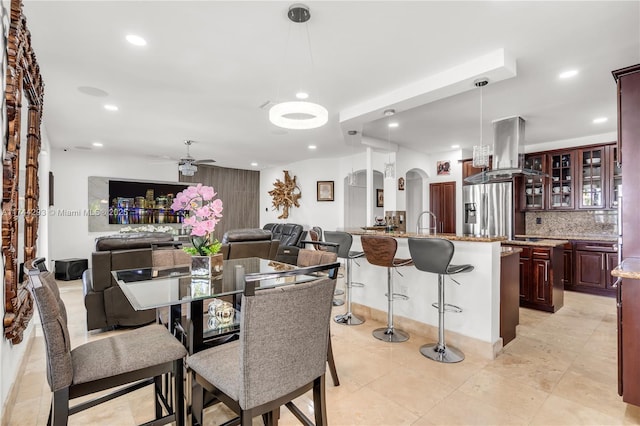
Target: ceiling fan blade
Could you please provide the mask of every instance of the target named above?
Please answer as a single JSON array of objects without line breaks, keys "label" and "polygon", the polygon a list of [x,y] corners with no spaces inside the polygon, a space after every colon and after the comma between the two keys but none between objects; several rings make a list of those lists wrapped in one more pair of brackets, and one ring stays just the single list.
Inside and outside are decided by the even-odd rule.
[{"label": "ceiling fan blade", "polygon": [[202,160],[197,160],[193,163],[197,165],[199,164],[214,163],[217,161],[213,159],[204,159]]}]

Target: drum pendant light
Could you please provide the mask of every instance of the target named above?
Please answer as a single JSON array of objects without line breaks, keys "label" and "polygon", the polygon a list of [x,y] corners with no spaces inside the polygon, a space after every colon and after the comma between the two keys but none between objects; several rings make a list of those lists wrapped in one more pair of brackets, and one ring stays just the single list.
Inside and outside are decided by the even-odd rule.
[{"label": "drum pendant light", "polygon": [[[270,108],[269,113],[269,120],[276,126],[288,129],[300,130],[317,128],[322,126],[328,122],[328,112],[326,108],[319,104],[303,100],[309,97],[307,93],[300,92],[295,95],[300,100],[296,101],[280,102]],[[310,12],[308,6],[301,4],[295,4],[290,7],[287,15],[291,22],[301,24],[305,24],[310,61],[313,69],[313,60],[310,43],[309,30],[306,23],[310,18]]]}]

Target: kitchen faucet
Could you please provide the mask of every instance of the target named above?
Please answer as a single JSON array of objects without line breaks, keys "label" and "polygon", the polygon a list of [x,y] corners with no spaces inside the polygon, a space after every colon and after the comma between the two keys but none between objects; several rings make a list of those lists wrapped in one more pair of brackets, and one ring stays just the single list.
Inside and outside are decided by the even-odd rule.
[{"label": "kitchen faucet", "polygon": [[[418,234],[422,233],[420,231],[424,229],[433,230],[433,234],[435,235],[437,231],[437,220],[436,215],[429,211],[424,211],[419,214],[417,221],[416,229],[416,233]],[[422,217],[424,214],[428,214],[433,218],[434,226],[432,227],[430,226],[426,228],[421,227],[421,221]],[[431,225],[431,217],[430,220],[429,225]]]}]

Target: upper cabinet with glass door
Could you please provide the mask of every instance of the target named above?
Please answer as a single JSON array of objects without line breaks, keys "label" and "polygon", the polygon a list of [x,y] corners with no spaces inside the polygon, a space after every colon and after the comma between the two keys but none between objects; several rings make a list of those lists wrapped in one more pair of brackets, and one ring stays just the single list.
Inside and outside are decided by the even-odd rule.
[{"label": "upper cabinet with glass door", "polygon": [[608,147],[609,151],[609,176],[608,180],[610,185],[609,190],[609,202],[608,204],[609,208],[614,209],[618,208],[618,197],[621,196],[622,172],[621,166],[618,162],[618,148],[615,144]]},{"label": "upper cabinet with glass door", "polygon": [[[542,210],[546,208],[545,197],[545,176],[524,176],[524,202],[523,204],[526,210]],[[547,173],[546,172],[546,156],[543,154],[533,154],[525,157],[525,168]]]},{"label": "upper cabinet with glass door", "polygon": [[550,177],[549,194],[549,209],[572,209],[575,207],[574,200],[574,165],[575,151],[554,153],[549,155],[549,173]]},{"label": "upper cabinet with glass door", "polygon": [[578,170],[579,168],[578,176],[580,180],[577,189],[579,192],[578,196],[579,208],[586,209],[600,209],[605,208],[605,187],[608,186],[605,181],[606,175],[604,172],[606,167],[606,146],[598,146],[600,147],[585,148],[578,151]]}]

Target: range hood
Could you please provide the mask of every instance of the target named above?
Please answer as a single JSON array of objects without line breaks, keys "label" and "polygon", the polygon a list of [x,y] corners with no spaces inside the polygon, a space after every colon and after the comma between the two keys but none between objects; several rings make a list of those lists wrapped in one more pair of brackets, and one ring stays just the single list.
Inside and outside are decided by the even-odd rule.
[{"label": "range hood", "polygon": [[524,175],[531,176],[545,176],[547,175],[539,171],[524,168],[524,127],[525,121],[520,115],[496,120],[492,122],[493,128],[494,140],[492,158],[492,169],[465,178],[465,182],[474,184],[496,182],[509,180],[516,176]]}]

